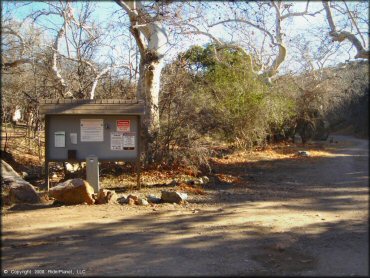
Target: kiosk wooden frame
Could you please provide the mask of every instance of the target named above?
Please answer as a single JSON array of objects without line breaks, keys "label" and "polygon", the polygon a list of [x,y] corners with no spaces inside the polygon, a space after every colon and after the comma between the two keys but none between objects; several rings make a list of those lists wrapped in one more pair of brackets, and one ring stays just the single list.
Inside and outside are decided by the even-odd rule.
[{"label": "kiosk wooden frame", "polygon": [[[40,113],[45,117],[45,171],[47,188],[49,191],[49,162],[80,162],[85,160],[91,149],[95,148],[99,161],[116,161],[135,162],[135,166],[137,175],[137,187],[141,189],[140,176],[141,129],[141,118],[145,110],[143,101],[139,100],[123,100],[119,99],[87,100],[65,99],[45,99],[40,101]],[[103,127],[97,131],[93,142],[89,142],[89,138],[81,136],[83,132],[90,136],[87,132],[82,130],[83,122],[94,121],[103,122]],[[128,148],[123,147],[117,150],[112,147],[114,134],[118,135],[122,134],[123,142],[126,136],[126,142],[130,142],[130,136],[135,145]],[[52,137],[54,133],[54,142]],[[70,135],[66,137],[66,133]]]}]

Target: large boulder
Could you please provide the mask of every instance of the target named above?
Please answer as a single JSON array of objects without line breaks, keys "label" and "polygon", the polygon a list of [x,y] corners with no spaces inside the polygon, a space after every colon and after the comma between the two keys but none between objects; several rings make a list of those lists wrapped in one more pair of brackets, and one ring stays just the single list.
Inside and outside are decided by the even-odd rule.
[{"label": "large boulder", "polygon": [[9,195],[9,196],[11,203],[40,203],[40,198],[37,193],[35,189],[30,183],[24,181],[22,182],[17,182],[12,184],[10,188]]},{"label": "large boulder", "polygon": [[5,161],[1,160],[1,168],[2,176],[1,183],[2,193],[2,197],[4,204],[19,203],[40,203],[40,198],[37,193],[34,187],[29,183],[21,178],[21,176],[8,164]]},{"label": "large boulder", "polygon": [[118,195],[113,191],[104,189],[100,189],[98,194],[97,199],[95,203],[98,204],[112,204],[117,202]]},{"label": "large boulder", "polygon": [[185,193],[182,193],[174,191],[161,191],[161,198],[162,202],[171,203],[175,203],[179,204],[184,202],[187,198],[189,196]]},{"label": "large boulder", "polygon": [[55,198],[58,201],[68,205],[83,204],[83,203],[92,204],[95,202],[93,197],[94,191],[93,187],[86,181],[82,179],[77,178],[75,179],[70,179],[53,187],[49,191],[49,197]]}]

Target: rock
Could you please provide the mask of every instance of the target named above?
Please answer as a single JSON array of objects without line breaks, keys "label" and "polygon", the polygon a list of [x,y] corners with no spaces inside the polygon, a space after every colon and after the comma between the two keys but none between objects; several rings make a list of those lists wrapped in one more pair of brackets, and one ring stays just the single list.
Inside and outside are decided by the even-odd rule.
[{"label": "rock", "polygon": [[159,198],[154,195],[147,195],[147,199],[149,203],[159,203],[161,202],[161,198]]},{"label": "rock", "polygon": [[52,205],[55,206],[64,206],[64,203],[55,199],[54,200],[54,201]]},{"label": "rock", "polygon": [[148,201],[147,200],[143,198],[139,198],[137,202],[136,201],[137,205],[145,206],[149,205]]},{"label": "rock", "polygon": [[172,191],[161,191],[161,199],[163,202],[172,203],[181,203],[187,199],[188,195],[185,193],[176,192]]},{"label": "rock", "polygon": [[202,176],[201,178],[202,178],[204,184],[205,184],[209,183],[210,179],[206,176]]},{"label": "rock", "polygon": [[127,196],[126,201],[127,204],[132,205],[138,204],[139,197],[135,195],[130,194],[130,195]]},{"label": "rock", "polygon": [[66,162],[65,165],[67,171],[72,172],[74,171],[74,169],[73,165],[68,162]]},{"label": "rock", "polygon": [[121,197],[117,199],[117,202],[120,204],[126,204],[128,202],[128,198],[125,196],[121,196]]},{"label": "rock", "polygon": [[23,171],[21,174],[21,176],[23,179],[27,179],[29,175],[28,174],[28,173]]},{"label": "rock", "polygon": [[66,169],[67,171],[72,173],[77,171],[79,167],[79,165],[77,164],[72,164],[68,162],[66,162]]},{"label": "rock", "polygon": [[21,182],[17,181],[17,182],[11,184],[11,185],[9,193],[9,199],[11,203],[40,203],[40,199],[35,189],[32,185],[27,182]]},{"label": "rock", "polygon": [[195,181],[193,180],[188,180],[187,179],[186,184],[190,185],[194,185],[195,183]]},{"label": "rock", "polygon": [[90,205],[96,203],[93,197],[94,191],[93,187],[86,181],[82,179],[76,178],[78,179],[70,179],[53,187],[49,191],[49,197],[53,197],[58,201],[68,205],[81,204],[85,202]]},{"label": "rock", "polygon": [[98,204],[112,204],[117,202],[118,195],[113,191],[104,189],[100,189],[98,194],[97,199],[95,203]]},{"label": "rock", "polygon": [[177,186],[178,185],[178,181],[174,180],[173,180],[167,185],[172,186]]},{"label": "rock", "polygon": [[310,154],[308,151],[298,151],[298,155],[301,156],[307,157],[311,155]]},{"label": "rock", "polygon": [[48,195],[48,192],[40,192],[38,193],[40,200],[40,202],[46,204],[44,203],[48,203],[54,200],[52,199],[54,198],[50,198]]},{"label": "rock", "polygon": [[16,178],[20,178],[19,174],[7,163],[3,160],[1,158],[1,171],[3,179],[5,177],[11,178],[10,177]]},{"label": "rock", "polygon": [[204,183],[202,178],[199,178],[194,180],[194,185],[203,185]]},{"label": "rock", "polygon": [[130,205],[135,205],[135,200],[131,198],[127,198],[127,204]]},{"label": "rock", "polygon": [[5,201],[3,202],[9,204],[14,203],[40,203],[40,198],[35,189],[31,184],[21,178],[21,176],[8,164],[5,161],[1,160],[1,169],[2,177],[1,181],[2,195],[2,199]]},{"label": "rock", "polygon": [[129,194],[131,195],[128,195],[127,199],[131,198],[132,199],[136,202],[138,201],[139,197],[135,195]]},{"label": "rock", "polygon": [[127,199],[128,197],[128,195],[126,194],[120,194],[120,197],[118,198],[122,198]]}]

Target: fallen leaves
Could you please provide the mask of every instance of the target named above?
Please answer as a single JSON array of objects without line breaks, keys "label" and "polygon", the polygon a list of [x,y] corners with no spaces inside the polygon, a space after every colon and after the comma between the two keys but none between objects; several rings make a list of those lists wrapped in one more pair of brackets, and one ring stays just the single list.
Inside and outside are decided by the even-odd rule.
[{"label": "fallen leaves", "polygon": [[221,182],[232,183],[240,183],[241,181],[242,180],[238,177],[232,176],[233,175],[223,174],[216,174],[216,175]]},{"label": "fallen leaves", "polygon": [[204,190],[201,188],[188,185],[184,183],[181,183],[179,186],[179,190],[184,192],[191,193],[199,195],[203,195],[206,194]]}]

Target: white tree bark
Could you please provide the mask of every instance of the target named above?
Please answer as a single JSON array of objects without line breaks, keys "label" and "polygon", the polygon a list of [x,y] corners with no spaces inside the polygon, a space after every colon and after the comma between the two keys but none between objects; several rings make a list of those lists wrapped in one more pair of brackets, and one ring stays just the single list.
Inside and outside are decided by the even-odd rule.
[{"label": "white tree bark", "polygon": [[64,26],[59,30],[59,31],[54,41],[53,48],[53,56],[51,65],[51,69],[53,73],[56,80],[60,86],[61,90],[61,96],[64,97],[69,95],[69,93],[67,90],[67,85],[63,77],[62,76],[57,64],[58,53],[59,47],[59,42],[65,33]]},{"label": "white tree bark", "polygon": [[126,65],[120,65],[108,66],[98,73],[94,66],[91,63],[87,62],[86,62],[92,69],[95,74],[95,76],[92,87],[89,94],[90,95],[90,99],[94,99],[95,97],[95,93],[98,83],[102,76],[103,76],[111,70],[115,68],[121,67],[125,67],[129,69],[130,67]]},{"label": "white tree bark", "polygon": [[[279,46],[278,47],[278,54],[274,60],[272,64],[265,73],[268,82],[271,83],[272,79],[275,77],[279,70],[282,64],[285,60],[287,54],[287,50],[283,42],[281,27],[282,20],[284,19],[281,14],[281,2],[276,3],[272,1],[275,11],[275,35],[276,41],[275,45]],[[306,13],[307,11],[308,4],[306,7]],[[288,13],[285,18],[287,18]]]},{"label": "white tree bark", "polygon": [[135,39],[140,52],[140,67],[137,94],[139,98],[144,98],[146,109],[144,124],[148,130],[149,136],[153,136],[159,132],[159,96],[161,72],[163,67],[163,59],[168,46],[168,40],[166,31],[159,18],[155,18],[149,14],[141,1],[128,1],[116,0],[117,4],[125,10],[129,17],[131,25],[130,30]]},{"label": "white tree bark", "polygon": [[108,67],[103,70],[97,75],[96,76],[93,83],[92,87],[89,94],[91,100],[95,98],[95,91],[99,81],[99,79],[111,69],[111,67]]},{"label": "white tree bark", "polygon": [[[267,83],[271,83],[276,77],[279,71],[287,56],[287,48],[284,42],[283,36],[284,36],[282,24],[283,21],[288,18],[308,15],[310,16],[314,16],[322,11],[309,12],[309,2],[308,0],[304,11],[298,12],[291,12],[287,9],[284,8],[284,3],[280,1],[273,1],[266,3],[266,7],[269,6],[274,16],[273,20],[275,21],[275,30],[273,31],[266,27],[266,22],[261,22],[258,20],[254,21],[244,16],[235,16],[231,18],[224,19],[208,25],[209,29],[217,25],[223,25],[227,23],[242,23],[260,31],[265,34],[265,36],[269,38],[272,46],[277,48],[277,53],[272,59],[271,64],[269,58],[268,64],[262,65],[264,64],[259,65],[260,68],[256,71],[253,67],[253,57],[239,45],[239,49],[246,53],[251,61],[252,69],[255,73],[263,77]],[[191,31],[181,32],[185,34],[188,33],[204,35],[207,36],[214,41],[217,45],[228,46],[229,44],[223,42],[209,31],[201,31],[198,27],[193,24],[185,24],[192,29]],[[230,47],[237,47],[233,43]]]},{"label": "white tree bark", "polygon": [[[349,41],[350,41],[357,51],[357,53],[355,57],[356,59],[360,58],[369,60],[369,50],[366,50],[359,40],[353,33],[346,31],[342,31],[338,32],[336,29],[336,26],[333,19],[330,6],[329,1],[323,0],[322,3],[326,13],[326,16],[330,29],[329,35],[332,37],[333,41],[336,41],[341,42],[347,39]],[[353,19],[350,13],[349,15],[352,19],[353,21]],[[356,25],[354,26],[358,28]]]},{"label": "white tree bark", "polygon": [[[81,56],[78,48],[75,49],[77,57],[75,58],[71,57],[71,53],[69,45],[69,40],[67,34],[70,35],[68,31],[71,31],[73,37],[73,32],[72,25],[77,26],[77,30],[86,32],[92,41],[95,37],[90,26],[88,26],[82,22],[80,18],[77,21],[74,15],[74,11],[69,0],[65,3],[61,2],[57,5],[50,3],[48,4],[52,9],[52,11],[41,10],[34,14],[34,20],[42,15],[47,16],[51,14],[58,16],[63,20],[60,28],[57,32],[57,34],[52,44],[47,46],[52,50],[52,57],[50,67],[52,74],[58,85],[61,97],[66,98],[74,97],[71,91],[68,90],[68,82],[63,76],[62,71],[58,62],[58,58],[63,57],[64,59],[68,59],[77,63],[85,63],[92,69],[94,76],[93,84],[89,94],[90,98],[94,98],[97,85],[100,79],[111,67],[106,70],[104,68],[103,72],[98,72],[98,67],[94,65],[94,63],[89,61]],[[60,46],[60,45],[64,36],[67,53],[67,56],[61,53]]]}]

